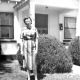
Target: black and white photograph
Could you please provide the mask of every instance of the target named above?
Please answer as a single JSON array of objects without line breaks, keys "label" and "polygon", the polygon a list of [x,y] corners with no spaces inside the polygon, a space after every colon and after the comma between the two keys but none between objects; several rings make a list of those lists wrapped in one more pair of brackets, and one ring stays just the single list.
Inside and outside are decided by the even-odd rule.
[{"label": "black and white photograph", "polygon": [[0,80],[80,80],[80,0],[0,0]]}]

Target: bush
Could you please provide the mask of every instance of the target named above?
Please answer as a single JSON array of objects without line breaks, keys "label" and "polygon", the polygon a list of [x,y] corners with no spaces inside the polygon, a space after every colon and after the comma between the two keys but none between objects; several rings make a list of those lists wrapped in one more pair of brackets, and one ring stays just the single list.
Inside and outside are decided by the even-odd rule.
[{"label": "bush", "polygon": [[74,37],[76,38],[72,39],[68,49],[69,49],[70,52],[72,56],[73,63],[77,65],[80,65],[80,38],[79,40],[80,37]]},{"label": "bush", "polygon": [[62,44],[55,38],[51,36],[47,35],[40,35],[39,38],[38,53],[36,58],[37,60],[37,68],[39,73],[47,73],[62,72],[70,72],[72,67],[72,59],[69,53],[65,48],[63,45],[64,44]]}]

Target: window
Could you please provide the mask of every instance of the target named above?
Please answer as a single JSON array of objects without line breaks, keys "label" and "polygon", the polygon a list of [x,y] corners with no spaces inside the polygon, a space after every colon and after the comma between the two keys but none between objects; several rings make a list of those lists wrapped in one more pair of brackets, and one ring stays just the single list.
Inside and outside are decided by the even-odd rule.
[{"label": "window", "polygon": [[65,17],[64,20],[64,38],[67,39],[71,39],[75,37],[76,31],[76,18],[74,17]]},{"label": "window", "polygon": [[0,15],[0,38],[3,39],[13,39],[14,37],[14,30],[13,23],[14,25],[13,13],[1,12]]},{"label": "window", "polygon": [[35,14],[35,26],[37,27],[39,34],[48,34],[48,15],[46,14]]}]

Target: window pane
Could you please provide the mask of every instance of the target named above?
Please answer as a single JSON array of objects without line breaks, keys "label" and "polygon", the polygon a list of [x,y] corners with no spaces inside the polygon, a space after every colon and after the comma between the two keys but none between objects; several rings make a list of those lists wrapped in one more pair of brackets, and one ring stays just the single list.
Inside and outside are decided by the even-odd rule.
[{"label": "window pane", "polygon": [[0,25],[13,25],[13,14],[9,13],[0,13]]},{"label": "window pane", "polygon": [[13,32],[13,27],[1,27],[1,34],[0,38],[7,38],[8,39],[9,38],[13,38],[14,37]]},{"label": "window pane", "polygon": [[76,33],[76,29],[65,29],[64,32],[64,36],[66,39],[73,38],[74,38]]},{"label": "window pane", "polygon": [[76,28],[76,18],[71,18],[65,17],[65,21],[64,19],[65,23],[65,27],[70,28]]},{"label": "window pane", "polygon": [[9,38],[9,30],[7,26],[7,28],[3,27],[1,27],[1,37],[4,38]]},{"label": "window pane", "polygon": [[14,38],[14,30],[13,23],[14,25],[13,17],[13,13],[1,12],[0,15],[0,38],[6,38],[4,39]]},{"label": "window pane", "polygon": [[48,29],[44,28],[38,28],[38,33],[41,34],[48,34]]}]

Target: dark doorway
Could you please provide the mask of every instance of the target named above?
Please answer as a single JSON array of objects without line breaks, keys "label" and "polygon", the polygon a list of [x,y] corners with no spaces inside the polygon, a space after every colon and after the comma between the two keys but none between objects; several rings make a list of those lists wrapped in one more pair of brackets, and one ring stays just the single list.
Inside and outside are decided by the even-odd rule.
[{"label": "dark doorway", "polygon": [[35,25],[37,28],[39,33],[42,34],[48,34],[48,14],[35,14]]}]

